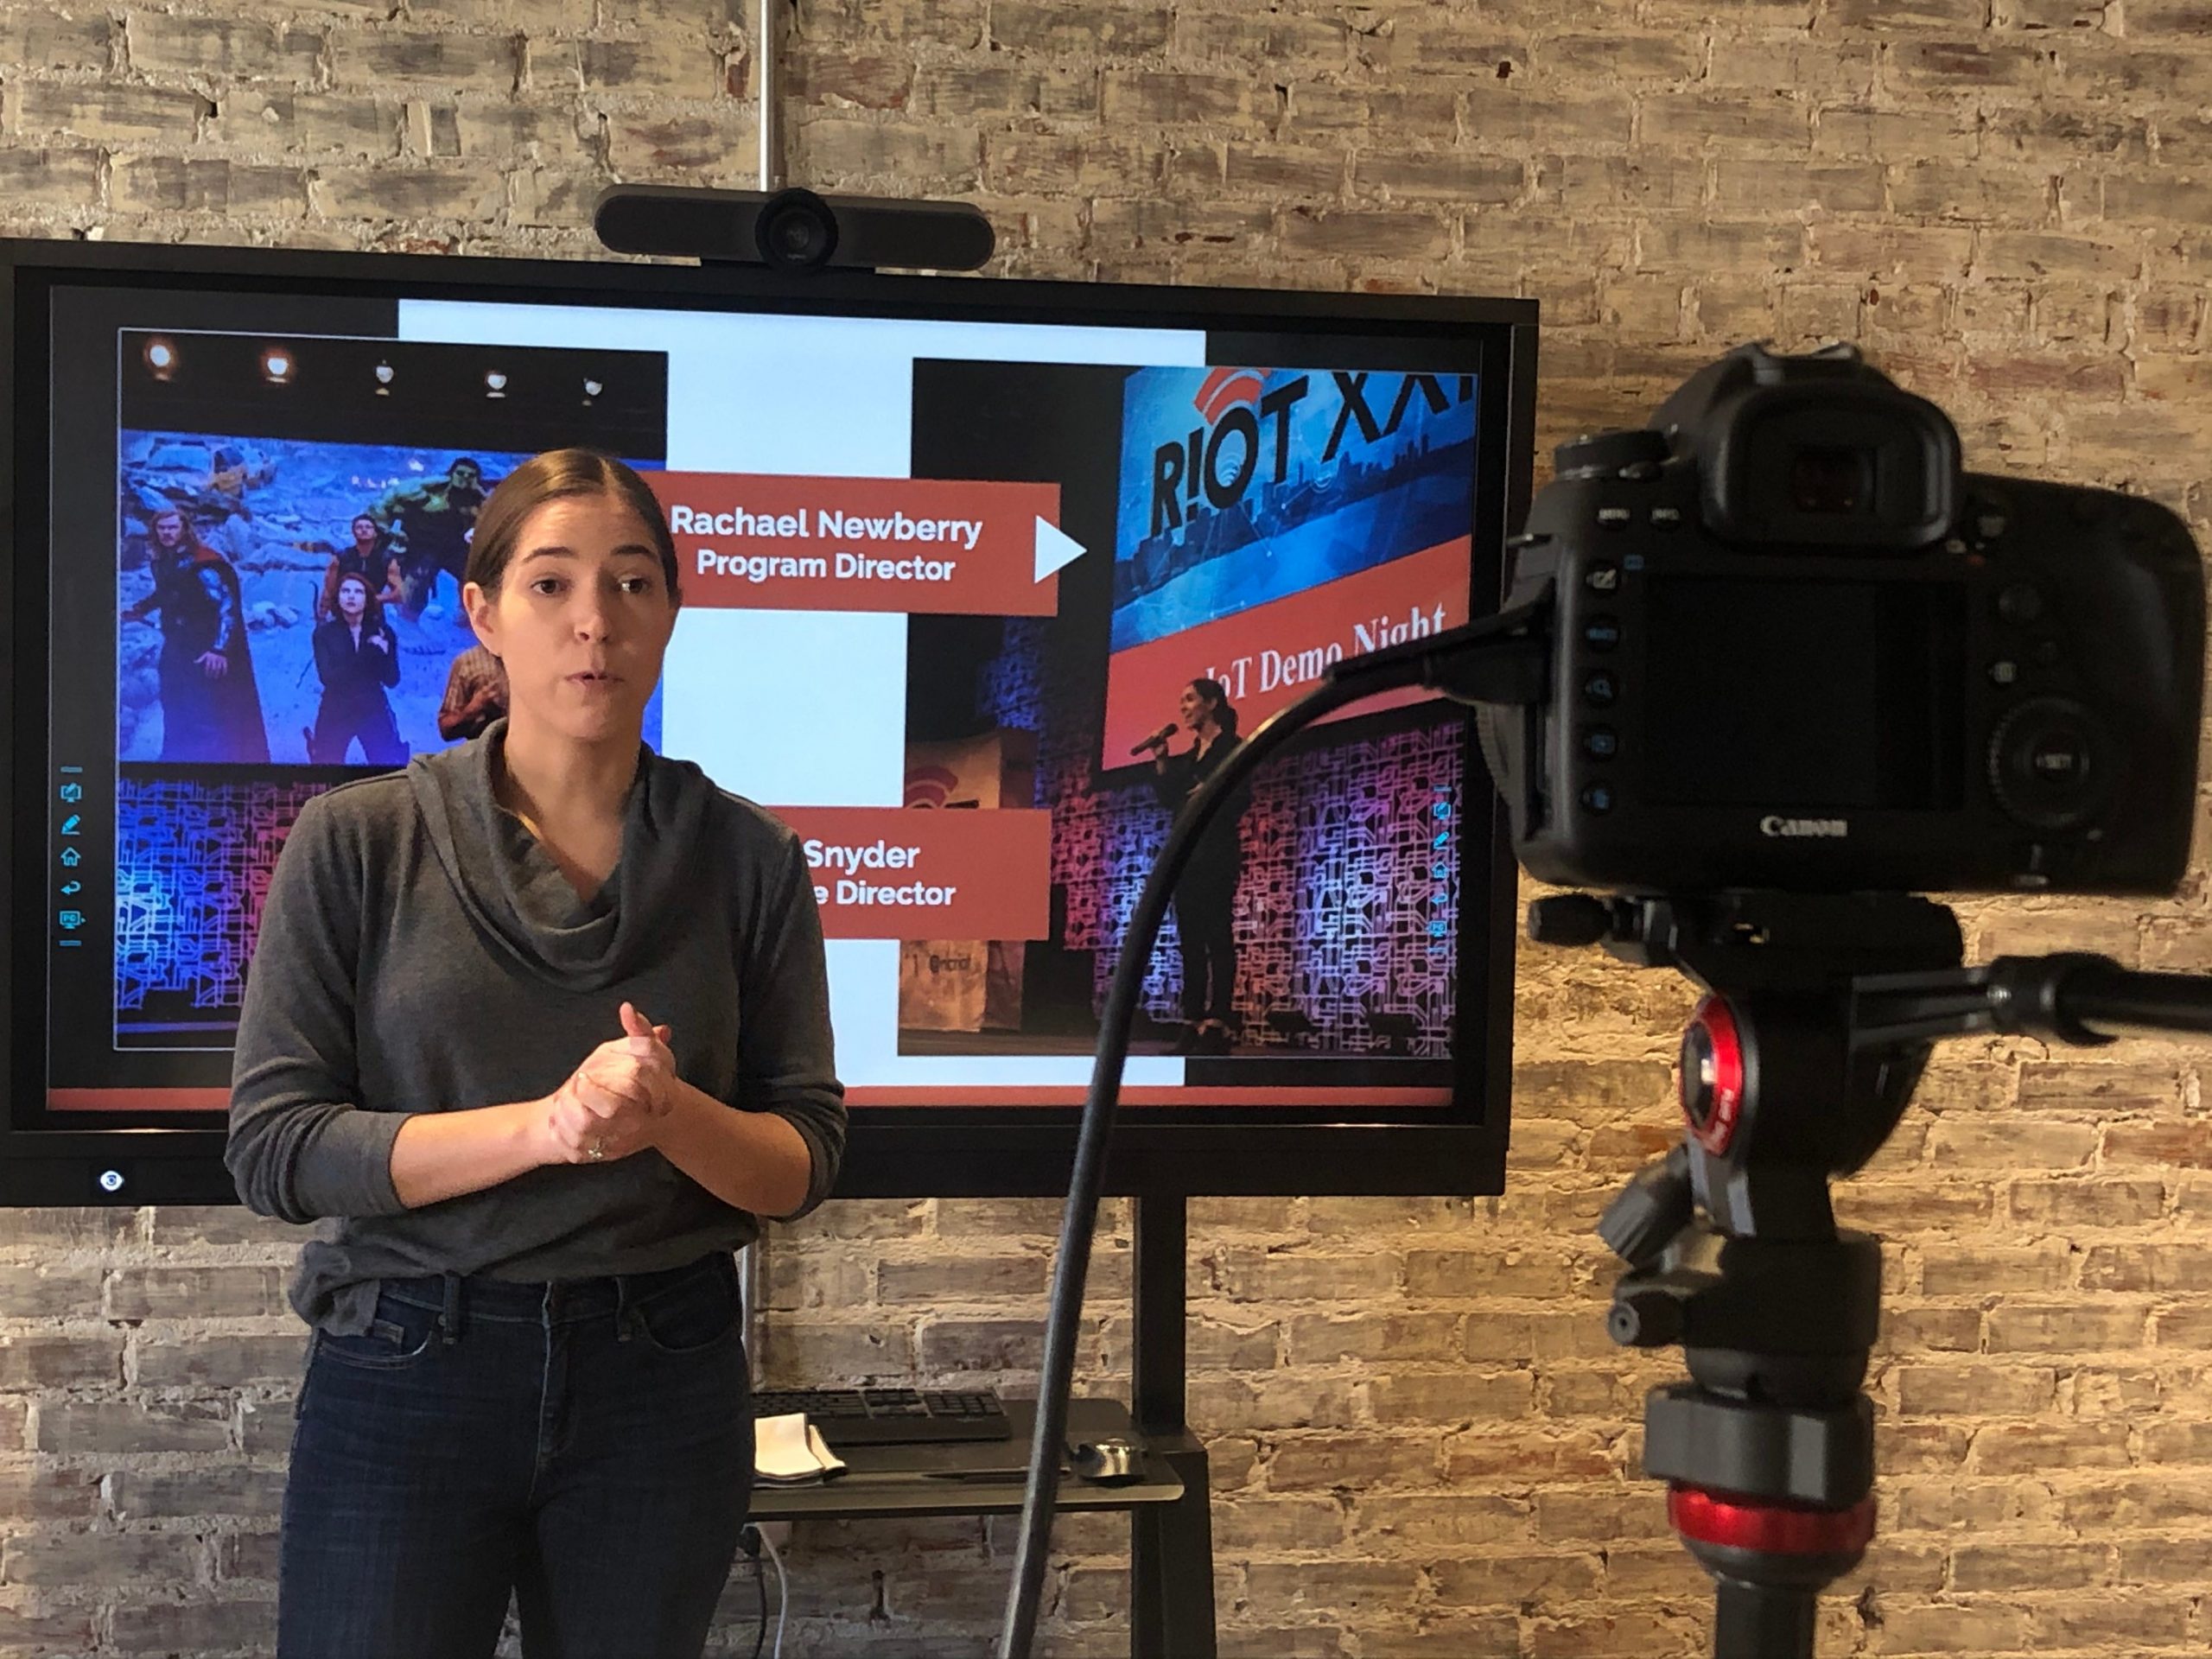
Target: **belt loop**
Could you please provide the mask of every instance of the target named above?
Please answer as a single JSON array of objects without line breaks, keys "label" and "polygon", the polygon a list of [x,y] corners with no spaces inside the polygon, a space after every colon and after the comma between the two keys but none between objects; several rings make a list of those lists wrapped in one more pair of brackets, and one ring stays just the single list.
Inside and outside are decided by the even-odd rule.
[{"label": "belt loop", "polygon": [[461,1274],[448,1270],[443,1275],[444,1284],[443,1306],[438,1320],[442,1332],[443,1344],[450,1346],[458,1340],[461,1329]]},{"label": "belt loop", "polygon": [[631,1338],[633,1311],[629,1305],[630,1280],[628,1274],[612,1274],[616,1297],[614,1317],[618,1341],[627,1342]]}]

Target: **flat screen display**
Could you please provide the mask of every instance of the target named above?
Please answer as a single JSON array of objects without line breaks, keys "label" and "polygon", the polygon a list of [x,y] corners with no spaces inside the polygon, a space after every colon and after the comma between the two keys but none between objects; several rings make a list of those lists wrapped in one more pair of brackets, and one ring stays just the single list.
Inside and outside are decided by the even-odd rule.
[{"label": "flat screen display", "polygon": [[[541,449],[580,443],[622,457],[652,483],[678,549],[683,601],[644,739],[786,820],[804,840],[827,940],[838,1069],[860,1122],[1046,1149],[1073,1119],[1131,909],[1169,824],[1149,749],[1197,679],[1223,685],[1246,734],[1346,656],[1452,626],[1492,607],[1509,497],[1526,497],[1527,316],[1273,296],[1273,317],[1204,295],[853,276],[811,285],[658,270],[663,287],[491,262],[197,253],[105,249],[134,279],[50,272],[17,317],[42,349],[18,358],[16,454],[16,865],[10,1131],[220,1126],[238,1015],[270,868],[303,803],[335,785],[474,738],[503,710],[496,664],[474,641],[459,594],[476,511],[508,471]],[[1499,1125],[1510,895],[1487,785],[1458,710],[1405,697],[1319,726],[1255,778],[1236,827],[1227,989],[1187,998],[1179,906],[1154,957],[1124,1090],[1137,1127]],[[1230,1032],[1194,1053],[1189,1026],[1201,1002]]]}]

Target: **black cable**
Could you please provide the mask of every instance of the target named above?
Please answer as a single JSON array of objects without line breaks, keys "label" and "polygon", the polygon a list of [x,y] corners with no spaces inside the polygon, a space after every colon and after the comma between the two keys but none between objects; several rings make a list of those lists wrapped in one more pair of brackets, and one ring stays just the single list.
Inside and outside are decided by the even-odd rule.
[{"label": "black cable", "polygon": [[1232,791],[1294,732],[1341,707],[1411,685],[1431,685],[1459,700],[1532,701],[1544,694],[1545,646],[1541,626],[1548,607],[1541,602],[1333,666],[1326,680],[1262,722],[1185,803],[1141,892],[1123,940],[1102,1014],[1096,1065],[1080,1122],[1052,1291],[1026,1492],[998,1659],[1028,1659],[1040,1610],[1080,1317],[1112,1122],[1135,1007],[1171,892],[1198,838]]},{"label": "black cable", "polygon": [[767,1619],[767,1602],[765,1581],[766,1567],[761,1558],[762,1540],[755,1523],[748,1522],[741,1530],[739,1541],[741,1550],[750,1557],[753,1567],[759,1606],[756,1637],[750,1659],[760,1659],[766,1643]]}]

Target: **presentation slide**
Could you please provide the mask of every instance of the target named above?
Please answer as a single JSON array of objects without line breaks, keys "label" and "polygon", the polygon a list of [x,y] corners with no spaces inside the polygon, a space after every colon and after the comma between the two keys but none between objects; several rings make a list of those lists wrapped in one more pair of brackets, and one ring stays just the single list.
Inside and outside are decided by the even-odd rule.
[{"label": "presentation slide", "polygon": [[[1453,626],[1468,617],[1478,390],[1472,374],[1211,363],[1202,331],[408,302],[394,339],[139,329],[119,334],[111,672],[55,657],[54,694],[113,708],[113,764],[63,766],[65,790],[113,801],[111,870],[91,837],[55,926],[55,957],[99,950],[113,964],[99,1030],[57,1008],[54,1110],[216,1109],[269,868],[302,804],[323,788],[475,736],[504,710],[505,679],[469,631],[458,592],[477,510],[509,469],[556,441],[602,448],[645,474],[677,544],[684,600],[644,739],[779,815],[802,837],[827,938],[838,1066],[855,1106],[1059,1106],[1079,1102],[1129,911],[1189,781],[1198,704],[1228,733],[1248,733],[1344,657]],[[1434,705],[1321,728],[1241,791],[1179,888],[1147,977],[1125,1096],[1139,1106],[1443,1106],[1449,1098],[1464,730]],[[112,925],[90,897],[113,882]]]},{"label": "presentation slide", "polygon": [[1198,674],[1224,684],[1248,722],[1266,716],[1313,686],[1332,662],[1466,622],[1475,455],[1474,376],[1334,371],[1148,367],[1129,376],[1124,389],[1108,699],[1102,760],[1107,762],[1151,732],[1183,684]]}]

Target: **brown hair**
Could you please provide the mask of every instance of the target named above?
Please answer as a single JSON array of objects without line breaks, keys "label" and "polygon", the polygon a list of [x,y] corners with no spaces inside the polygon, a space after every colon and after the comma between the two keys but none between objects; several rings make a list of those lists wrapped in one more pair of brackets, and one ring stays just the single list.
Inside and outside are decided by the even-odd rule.
[{"label": "brown hair", "polygon": [[495,594],[515,551],[522,524],[537,508],[554,499],[591,495],[607,495],[630,508],[644,524],[660,562],[672,603],[680,600],[678,556],[661,505],[640,475],[620,460],[590,448],[569,448],[543,453],[521,464],[502,480],[478,511],[466,566],[465,580],[478,584],[486,594]]},{"label": "brown hair", "polygon": [[384,612],[378,585],[361,574],[349,572],[340,575],[331,588],[329,613],[331,620],[342,620],[343,613],[337,602],[337,594],[347,582],[358,582],[365,591],[365,605],[361,625],[365,632],[378,631],[383,626]]},{"label": "brown hair", "polygon": [[149,535],[157,542],[159,537],[155,528],[162,519],[173,518],[179,522],[181,531],[179,549],[197,550],[204,546],[190,516],[180,507],[170,505],[156,512],[147,520]]}]

